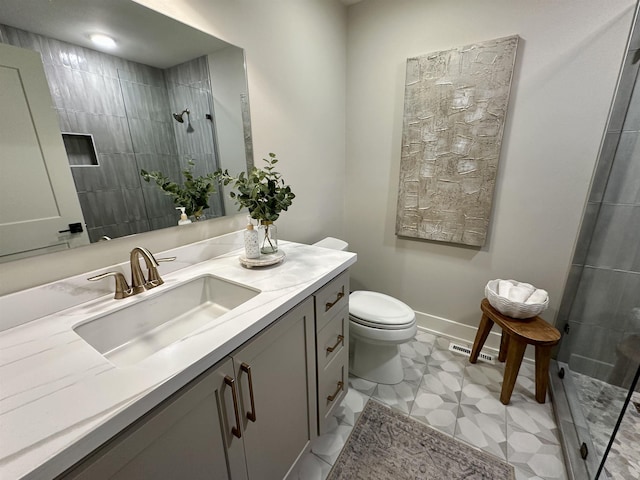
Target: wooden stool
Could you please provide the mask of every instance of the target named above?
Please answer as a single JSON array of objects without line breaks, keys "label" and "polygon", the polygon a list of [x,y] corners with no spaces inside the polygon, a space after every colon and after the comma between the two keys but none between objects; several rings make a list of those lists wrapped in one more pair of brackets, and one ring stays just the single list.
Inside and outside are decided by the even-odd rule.
[{"label": "wooden stool", "polygon": [[509,403],[524,354],[526,346],[530,344],[535,346],[535,397],[538,403],[545,403],[548,382],[551,348],[558,343],[561,337],[560,332],[544,320],[538,316],[527,319],[516,319],[503,315],[490,305],[486,298],[481,301],[482,318],[475,339],[470,358],[470,363],[476,363],[479,354],[490,332],[494,322],[502,328],[501,343],[498,360],[504,362],[506,358],[506,363],[500,400],[505,406]]}]

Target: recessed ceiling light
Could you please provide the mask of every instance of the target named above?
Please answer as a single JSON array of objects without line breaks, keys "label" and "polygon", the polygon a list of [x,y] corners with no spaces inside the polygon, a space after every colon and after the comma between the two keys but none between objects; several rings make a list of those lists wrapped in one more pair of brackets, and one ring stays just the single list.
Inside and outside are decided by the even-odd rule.
[{"label": "recessed ceiling light", "polygon": [[113,38],[103,34],[91,34],[90,37],[91,41],[96,45],[100,47],[110,49],[115,48],[116,44],[115,40]]}]

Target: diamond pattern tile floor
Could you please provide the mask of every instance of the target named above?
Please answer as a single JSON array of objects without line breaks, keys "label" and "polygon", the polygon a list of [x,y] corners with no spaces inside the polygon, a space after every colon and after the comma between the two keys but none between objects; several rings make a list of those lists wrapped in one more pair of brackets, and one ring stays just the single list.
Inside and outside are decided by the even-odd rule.
[{"label": "diamond pattern tile floor", "polygon": [[349,377],[349,391],[335,415],[335,423],[331,431],[313,441],[310,452],[301,462],[298,475],[299,480],[324,480],[348,438],[354,424],[369,398],[373,398],[384,404],[455,438],[507,461],[515,467],[517,480],[566,480],[567,476],[557,428],[551,403],[539,404],[535,401],[534,366],[523,362],[510,404],[506,407],[499,402],[499,395],[505,366],[497,362],[493,365],[486,363],[469,364],[468,357],[448,350],[449,339],[418,331],[416,339],[401,346],[401,354],[405,375],[404,381],[396,385],[381,385],[353,376]]}]

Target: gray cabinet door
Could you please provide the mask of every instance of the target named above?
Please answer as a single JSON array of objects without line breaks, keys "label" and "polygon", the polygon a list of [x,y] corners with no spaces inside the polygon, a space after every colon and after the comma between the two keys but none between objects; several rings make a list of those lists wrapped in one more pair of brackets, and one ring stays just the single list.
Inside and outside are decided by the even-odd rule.
[{"label": "gray cabinet door", "polygon": [[173,480],[177,479],[238,480],[281,480],[309,446],[316,431],[317,418],[314,307],[310,297],[293,309],[226,359],[195,380],[101,447],[71,470],[59,477],[66,480]]},{"label": "gray cabinet door", "polygon": [[[140,480],[147,479],[160,480],[191,479],[224,480],[232,478],[229,469],[236,469],[233,478],[247,478],[243,458],[240,463],[231,464],[227,461],[242,455],[242,442],[230,433],[235,421],[230,387],[225,381],[225,376],[233,377],[232,359],[227,359],[217,366],[175,394],[95,452],[71,471],[61,477],[65,479],[92,480],[110,479],[125,480]],[[225,442],[230,446],[230,454],[228,458]]]},{"label": "gray cabinet door", "polygon": [[[282,480],[300,455],[309,447],[316,421],[315,388],[314,312],[312,299],[307,299],[285,315],[275,324],[233,354],[233,358],[240,399],[247,470],[249,479],[272,480]],[[253,405],[250,399],[253,391]]]}]

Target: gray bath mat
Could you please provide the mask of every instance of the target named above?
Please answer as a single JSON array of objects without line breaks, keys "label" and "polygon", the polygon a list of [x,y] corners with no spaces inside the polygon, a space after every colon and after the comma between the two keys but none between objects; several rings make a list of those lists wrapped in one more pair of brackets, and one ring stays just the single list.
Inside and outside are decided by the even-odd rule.
[{"label": "gray bath mat", "polygon": [[326,480],[345,480],[349,479],[380,480],[426,479],[433,480],[515,480],[514,468],[500,459],[471,447],[374,401],[369,400],[357,422],[345,446]]}]

